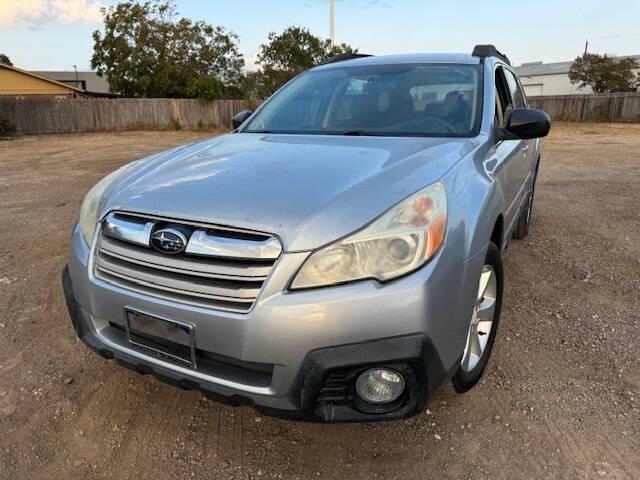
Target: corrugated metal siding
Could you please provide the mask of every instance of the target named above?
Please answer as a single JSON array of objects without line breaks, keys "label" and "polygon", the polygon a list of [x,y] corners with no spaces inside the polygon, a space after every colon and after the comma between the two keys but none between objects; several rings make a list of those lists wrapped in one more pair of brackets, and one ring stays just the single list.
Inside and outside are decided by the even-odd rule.
[{"label": "corrugated metal siding", "polygon": [[527,97],[538,96],[542,96],[543,94],[543,86],[540,82],[540,84],[535,84],[523,85],[524,90]]},{"label": "corrugated metal siding", "polygon": [[554,75],[524,76],[519,77],[527,95],[534,95],[533,93],[529,93],[528,85],[539,85],[539,87],[534,87],[536,91],[535,95],[560,95],[583,94],[591,94],[592,92],[591,88],[587,87],[583,89],[579,89],[577,84],[572,84],[567,74],[558,74]]},{"label": "corrugated metal siding", "polygon": [[[79,71],[77,74],[77,79],[80,85],[83,81],[86,85],[86,90],[91,92],[106,93],[110,92],[109,86],[106,77],[99,77],[96,72]],[[76,87],[76,73],[73,71],[32,71],[37,75],[70,84]]]},{"label": "corrugated metal siding", "polygon": [[[577,84],[572,84],[567,73],[562,73],[558,74],[532,75],[518,75],[527,95],[538,95],[542,96],[557,95],[573,95],[592,94],[593,92],[590,87],[579,89]],[[534,87],[534,85],[542,85],[541,92],[539,87]],[[537,93],[528,93],[533,90]],[[526,86],[532,86],[529,90]],[[640,69],[635,71],[636,75]]]}]

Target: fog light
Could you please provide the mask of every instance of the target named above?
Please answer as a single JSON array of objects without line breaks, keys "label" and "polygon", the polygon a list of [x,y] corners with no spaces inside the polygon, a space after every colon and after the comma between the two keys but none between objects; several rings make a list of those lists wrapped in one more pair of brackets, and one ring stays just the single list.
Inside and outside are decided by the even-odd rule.
[{"label": "fog light", "polygon": [[374,404],[383,404],[391,402],[399,398],[405,388],[405,382],[403,376],[391,369],[379,368],[367,370],[359,376],[356,382],[356,390],[359,396],[367,402]]}]

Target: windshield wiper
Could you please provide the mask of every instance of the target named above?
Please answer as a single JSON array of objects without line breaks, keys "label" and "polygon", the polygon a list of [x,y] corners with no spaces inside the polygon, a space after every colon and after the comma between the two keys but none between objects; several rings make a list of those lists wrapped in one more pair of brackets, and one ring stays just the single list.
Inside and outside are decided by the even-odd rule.
[{"label": "windshield wiper", "polygon": [[348,131],[340,133],[340,135],[347,136],[382,136],[386,135],[385,133],[375,132],[371,132],[363,130],[350,130],[352,131]]}]

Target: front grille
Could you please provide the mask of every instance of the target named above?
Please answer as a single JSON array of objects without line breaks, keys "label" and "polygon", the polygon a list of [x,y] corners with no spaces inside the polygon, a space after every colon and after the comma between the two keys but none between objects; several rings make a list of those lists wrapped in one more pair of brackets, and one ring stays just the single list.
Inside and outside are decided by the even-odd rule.
[{"label": "front grille", "polygon": [[[131,290],[197,306],[241,312],[247,312],[254,303],[280,252],[273,248],[277,239],[267,235],[171,220],[153,218],[121,213],[112,213],[105,220],[96,246],[95,273],[98,278]],[[176,254],[167,254],[151,248],[147,239],[154,231],[168,226],[188,229],[197,240],[197,247],[191,248],[188,242],[186,252]],[[267,251],[265,245],[272,249]]]}]

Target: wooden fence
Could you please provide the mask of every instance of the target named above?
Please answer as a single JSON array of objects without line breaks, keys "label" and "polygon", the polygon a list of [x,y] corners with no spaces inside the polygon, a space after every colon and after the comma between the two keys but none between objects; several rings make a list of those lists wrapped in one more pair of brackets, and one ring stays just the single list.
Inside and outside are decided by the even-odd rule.
[{"label": "wooden fence", "polygon": [[532,107],[544,110],[554,119],[560,120],[577,121],[633,122],[640,122],[640,93],[617,93],[613,94],[568,95],[529,97],[529,102]]},{"label": "wooden fence", "polygon": [[15,125],[18,134],[83,132],[98,131],[146,130],[189,128],[190,129],[203,128],[207,129],[230,128],[232,116],[239,111],[248,108],[248,102],[241,100],[224,100],[206,101],[187,99],[110,99],[90,98],[68,99],[0,98],[0,115]]},{"label": "wooden fence", "polygon": [[[95,98],[61,99],[49,98],[45,99],[19,98],[0,98],[0,115],[15,125],[18,133],[54,133],[106,131],[174,129],[182,128],[191,129],[202,128],[207,129],[230,128],[233,115],[239,111],[257,105],[244,100],[224,100],[206,101],[186,99],[103,99]],[[640,93],[621,93],[601,95],[576,95],[529,97],[530,104],[547,112],[553,119],[575,121],[603,121],[640,122]]]}]

